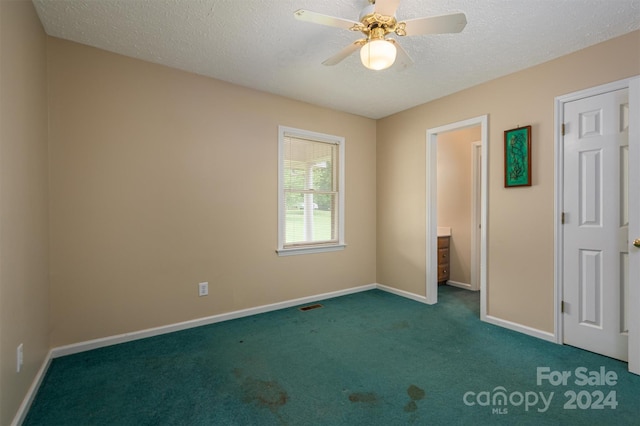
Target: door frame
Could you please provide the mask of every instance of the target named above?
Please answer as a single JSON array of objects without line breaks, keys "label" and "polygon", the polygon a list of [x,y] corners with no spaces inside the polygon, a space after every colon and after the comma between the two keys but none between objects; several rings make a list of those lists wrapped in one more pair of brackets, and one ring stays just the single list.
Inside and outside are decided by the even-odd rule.
[{"label": "door frame", "polygon": [[481,219],[482,172],[482,142],[478,141],[471,144],[472,155],[471,153],[472,187],[471,214],[471,262],[470,289],[474,291],[480,290],[480,274],[479,270],[480,262],[480,254],[482,250],[480,243],[481,238],[478,235],[478,229],[482,230]]},{"label": "door frame", "polygon": [[438,299],[437,266],[437,140],[438,134],[472,127],[480,126],[482,159],[481,185],[482,189],[481,203],[480,280],[480,318],[484,321],[486,317],[487,273],[487,228],[488,184],[488,114],[426,130],[426,199],[427,203],[426,210],[426,303],[431,304],[436,304]]},{"label": "door frame", "polygon": [[[640,76],[633,77],[575,92],[560,96],[555,98],[554,152],[555,156],[554,199],[554,239],[555,243],[554,268],[554,328],[556,343],[563,344],[564,340],[563,331],[563,318],[561,308],[563,289],[563,236],[561,219],[564,199],[563,186],[564,159],[562,125],[564,121],[564,107],[566,103],[622,89],[629,89],[629,163],[634,164],[640,164],[640,100]],[[629,343],[628,370],[636,374],[640,374],[640,279],[630,279],[629,286],[629,330],[628,335]],[[629,167],[629,188],[640,186],[640,172],[637,168]],[[629,207],[640,212],[640,196],[632,191],[629,196]],[[630,262],[629,277],[640,277],[640,267],[637,262]],[[640,235],[639,217],[633,228],[630,223],[629,231],[631,235]],[[640,256],[640,252],[633,255]]]}]

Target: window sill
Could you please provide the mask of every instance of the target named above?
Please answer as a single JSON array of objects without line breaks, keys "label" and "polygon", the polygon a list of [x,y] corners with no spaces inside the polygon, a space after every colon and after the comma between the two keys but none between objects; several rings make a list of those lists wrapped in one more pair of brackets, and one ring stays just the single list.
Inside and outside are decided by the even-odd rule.
[{"label": "window sill", "polygon": [[284,248],[276,250],[278,256],[286,256],[307,254],[327,252],[338,251],[346,249],[346,244],[337,244],[335,245],[320,246],[310,247],[288,248]]}]

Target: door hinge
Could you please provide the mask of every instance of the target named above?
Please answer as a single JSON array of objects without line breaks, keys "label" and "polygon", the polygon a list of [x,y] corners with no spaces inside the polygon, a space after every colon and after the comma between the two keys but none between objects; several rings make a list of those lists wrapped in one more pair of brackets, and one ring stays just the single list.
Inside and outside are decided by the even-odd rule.
[{"label": "door hinge", "polygon": [[561,215],[561,224],[565,224],[565,212],[562,212]]},{"label": "door hinge", "polygon": [[561,130],[563,137],[566,133],[566,130],[565,123],[563,123],[562,126]]},{"label": "door hinge", "polygon": [[565,305],[564,301],[561,301],[561,313],[564,313],[565,311]]}]

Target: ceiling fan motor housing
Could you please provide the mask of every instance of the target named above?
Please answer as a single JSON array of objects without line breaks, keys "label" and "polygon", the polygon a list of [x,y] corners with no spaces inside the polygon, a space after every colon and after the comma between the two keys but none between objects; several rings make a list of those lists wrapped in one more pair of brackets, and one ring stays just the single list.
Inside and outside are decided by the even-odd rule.
[{"label": "ceiling fan motor housing", "polygon": [[[397,23],[395,16],[386,16],[375,12],[375,4],[373,3],[363,8],[359,18],[362,25],[357,27],[354,26],[353,30],[357,30],[362,32],[367,36],[368,40],[376,40],[383,39],[388,34],[396,31]],[[401,36],[405,34],[397,34]]]}]

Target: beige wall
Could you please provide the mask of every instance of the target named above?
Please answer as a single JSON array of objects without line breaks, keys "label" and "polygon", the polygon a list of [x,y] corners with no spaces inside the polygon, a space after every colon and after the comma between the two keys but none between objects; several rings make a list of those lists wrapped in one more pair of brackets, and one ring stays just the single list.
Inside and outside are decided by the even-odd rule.
[{"label": "beige wall", "polygon": [[[489,181],[489,314],[543,330],[553,331],[553,97],[640,73],[640,31],[377,121],[325,109],[45,36],[29,0],[0,2],[0,366],[0,424],[9,424],[50,347],[58,346],[376,282],[425,295],[425,129],[489,113],[490,138]],[[343,136],[347,139],[346,251],[280,258],[276,254],[277,128],[278,124]],[[533,187],[505,190],[503,186],[502,130],[525,124],[533,125]],[[15,353],[18,343],[25,343],[24,372],[15,374]],[[210,296],[197,298],[197,282],[209,281]],[[514,217],[523,218],[525,228]]]},{"label": "beige wall", "polygon": [[472,143],[481,140],[480,126],[470,128],[439,134],[437,138],[437,218],[439,227],[450,227],[452,231],[452,236],[450,240],[450,281],[454,281],[460,284],[471,284],[471,233],[472,211]]},{"label": "beige wall", "polygon": [[[640,74],[640,31],[626,35],[558,59],[460,92],[383,119],[377,122],[378,205],[378,282],[421,295],[425,295],[425,195],[426,191],[425,134],[427,129],[483,115],[489,113],[488,314],[548,332],[553,332],[553,259],[554,157],[554,97]],[[508,190],[503,187],[503,130],[532,124],[533,186]]]},{"label": "beige wall", "polygon": [[[51,230],[52,347],[373,283],[375,278],[376,121],[317,107],[50,37],[49,42]],[[337,252],[283,257],[277,257],[277,157],[278,124],[346,137],[346,250]],[[197,282],[209,281],[209,297],[197,297]]]},{"label": "beige wall", "polygon": [[[0,424],[9,425],[49,350],[48,217],[47,194],[47,122],[46,99],[46,37],[30,1],[1,0],[0,5],[0,359]],[[20,373],[16,373],[16,349],[21,342],[24,349],[24,367]]]}]

